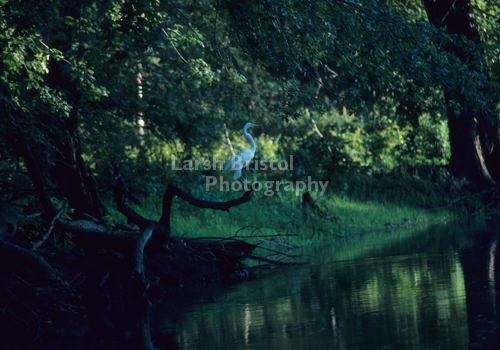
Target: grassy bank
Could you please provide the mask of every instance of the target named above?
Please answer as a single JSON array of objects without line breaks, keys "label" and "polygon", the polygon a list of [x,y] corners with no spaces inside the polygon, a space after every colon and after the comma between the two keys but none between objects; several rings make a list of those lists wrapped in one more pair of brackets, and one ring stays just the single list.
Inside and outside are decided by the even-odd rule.
[{"label": "grassy bank", "polygon": [[[202,237],[214,237],[253,236],[252,242],[259,242],[269,246],[302,248],[320,246],[326,244],[341,244],[346,241],[359,241],[368,237],[379,236],[384,237],[395,232],[414,230],[422,230],[434,224],[445,224],[471,217],[487,218],[495,214],[489,209],[484,207],[479,196],[460,192],[449,182],[424,180],[417,176],[399,176],[395,174],[377,176],[357,174],[337,174],[333,175],[323,196],[319,192],[310,192],[320,212],[302,204],[302,193],[294,191],[279,191],[270,196],[266,196],[263,191],[255,192],[250,202],[231,209],[229,213],[196,208],[177,199],[172,214],[172,234],[189,238]],[[217,188],[210,192],[205,192],[205,183],[200,183],[183,187],[198,198],[217,201],[225,201],[241,196],[242,192],[220,192]],[[136,207],[137,211],[147,217],[157,220],[161,212],[161,191],[144,199],[143,208]]]}]

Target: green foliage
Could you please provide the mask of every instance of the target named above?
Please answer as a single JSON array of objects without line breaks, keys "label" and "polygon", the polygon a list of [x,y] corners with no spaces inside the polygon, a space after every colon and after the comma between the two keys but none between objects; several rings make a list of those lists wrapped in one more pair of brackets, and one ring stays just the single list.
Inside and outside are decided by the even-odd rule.
[{"label": "green foliage", "polygon": [[[215,198],[203,190],[203,176],[219,172],[170,172],[171,159],[229,159],[224,133],[226,127],[237,151],[247,146],[241,135],[241,128],[248,119],[263,126],[252,131],[258,141],[257,153],[261,159],[295,157],[298,166],[292,171],[248,175],[254,179],[301,179],[310,176],[322,181],[346,172],[377,174],[443,166],[449,156],[442,84],[453,87],[450,104],[459,108],[463,103],[487,109],[490,98],[498,95],[499,70],[497,5],[490,2],[478,2],[484,46],[479,48],[460,37],[451,35],[430,25],[420,4],[397,1],[323,1],[319,2],[280,0],[264,1],[144,1],[132,2],[112,0],[107,2],[6,2],[0,9],[0,108],[4,111],[5,123],[1,123],[2,157],[10,160],[1,164],[2,170],[26,172],[14,131],[22,131],[31,143],[44,171],[53,165],[66,136],[60,125],[74,119],[85,161],[103,189],[112,186],[109,163],[112,159],[122,164],[125,178],[138,177],[131,185],[138,195],[159,197],[168,180],[187,184],[199,198]],[[473,63],[487,62],[491,77],[471,69],[443,49],[451,42],[486,58]],[[455,95],[464,95],[467,101],[457,101]]]}]

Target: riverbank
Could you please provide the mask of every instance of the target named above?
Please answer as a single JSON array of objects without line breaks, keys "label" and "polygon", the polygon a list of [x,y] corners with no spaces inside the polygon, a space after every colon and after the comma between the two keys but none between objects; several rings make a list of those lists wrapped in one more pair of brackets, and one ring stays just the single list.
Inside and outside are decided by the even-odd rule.
[{"label": "riverbank", "polygon": [[[271,196],[266,196],[262,193],[254,193],[252,201],[242,206],[231,208],[230,212],[210,211],[192,207],[180,202],[172,208],[172,226],[176,234],[188,237],[204,237],[208,236],[231,237],[235,236],[254,237],[253,243],[261,242],[270,236],[289,246],[299,246],[319,244],[325,239],[339,240],[395,231],[401,229],[424,229],[431,225],[448,223],[472,217],[489,218],[497,215],[496,211],[487,205],[487,194],[469,192],[459,189],[455,183],[445,178],[433,181],[414,175],[389,174],[377,176],[357,174],[335,174],[330,177],[328,187],[323,196],[318,192],[308,192],[316,208],[304,204],[304,192],[288,191],[280,191]],[[204,196],[215,201],[227,200],[237,196],[242,192],[207,192],[192,185],[190,191],[196,196]],[[157,199],[151,197],[145,200],[145,207],[135,209],[145,215],[159,215]]]},{"label": "riverbank", "polygon": [[241,281],[247,277],[248,271],[243,261],[251,256],[255,246],[244,241],[232,240],[186,240],[179,237],[171,237],[168,246],[169,253],[147,255],[144,260],[144,281],[133,273],[134,260],[131,256],[109,249],[83,250],[78,247],[78,243],[72,247],[57,245],[52,241],[46,242],[37,253],[57,272],[57,280],[46,281],[34,271],[22,265],[5,262],[0,270],[0,307],[1,311],[0,326],[7,334],[23,334],[28,332],[30,336],[34,336],[43,329],[61,326],[66,323],[79,322],[92,312],[109,309],[119,304],[142,303],[159,299],[187,288],[207,288]]},{"label": "riverbank", "polygon": [[[401,178],[391,174],[384,177],[339,175],[330,179],[330,189],[321,197],[314,193],[277,192],[272,196],[264,196],[254,193],[250,202],[232,208],[227,212],[200,209],[175,200],[172,210],[172,239],[167,254],[149,254],[145,251],[145,274],[147,286],[140,283],[132,275],[134,261],[132,257],[116,251],[105,249],[90,251],[79,250],[75,235],[64,244],[57,244],[58,240],[45,242],[39,254],[57,271],[59,280],[52,282],[39,281],[35,275],[22,267],[2,272],[2,291],[3,329],[19,330],[26,326],[44,327],[49,324],[69,322],[85,317],[89,309],[109,308],[110,304],[145,295],[150,300],[188,286],[201,289],[228,281],[235,282],[244,280],[250,267],[286,258],[288,262],[323,262],[337,260],[347,260],[367,247],[371,249],[374,242],[384,244],[399,236],[407,237],[432,225],[444,224],[472,216],[480,220],[495,216],[495,211],[485,207],[480,194],[461,193],[449,183],[425,181],[416,176]],[[134,208],[138,213],[151,220],[158,220],[159,198],[152,197],[143,200],[144,206]],[[198,193],[193,186],[190,191],[195,197],[219,201],[233,199],[218,193]],[[112,208],[108,220],[116,223],[125,222],[124,217]],[[260,259],[247,260],[257,246]],[[214,259],[215,249],[222,248],[226,255]],[[229,243],[240,244],[227,256]],[[236,198],[242,193],[228,193]]]}]

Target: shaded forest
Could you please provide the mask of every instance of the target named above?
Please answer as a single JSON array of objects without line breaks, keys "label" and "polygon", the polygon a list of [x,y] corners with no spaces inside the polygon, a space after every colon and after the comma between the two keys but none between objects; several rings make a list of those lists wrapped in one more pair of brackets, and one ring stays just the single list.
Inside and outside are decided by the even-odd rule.
[{"label": "shaded forest", "polygon": [[[254,253],[260,243],[234,238],[191,239],[172,233],[171,210],[190,212],[175,197],[197,208],[224,211],[251,202],[255,187],[223,196],[206,191],[206,177],[221,176],[221,169],[205,166],[198,170],[175,170],[173,163],[216,159],[225,164],[233,150],[247,147],[240,130],[248,120],[261,126],[253,129],[259,159],[294,159],[294,168],[248,172],[243,176],[261,181],[328,181],[347,190],[348,186],[334,181],[338,173],[351,178],[418,177],[443,185],[448,204],[474,195],[490,208],[498,207],[500,180],[500,124],[498,118],[500,84],[500,6],[494,1],[451,0],[414,2],[362,0],[301,1],[72,1],[4,1],[0,9],[0,114],[0,244],[2,279],[11,281],[1,297],[9,303],[24,282],[14,279],[52,283],[47,295],[63,293],[78,306],[78,292],[88,298],[105,295],[99,290],[107,279],[115,293],[160,294],[179,285],[218,282],[227,278],[239,280],[247,274],[246,258],[277,266],[292,255],[268,249],[263,255]],[[341,220],[305,194],[300,204],[304,219],[312,215],[334,223]],[[154,195],[160,207],[155,218],[140,212],[140,203]],[[92,279],[76,287],[78,265]],[[291,220],[285,234],[301,224]],[[276,242],[274,235],[258,242]],[[61,313],[68,312],[68,306],[59,305]]]}]

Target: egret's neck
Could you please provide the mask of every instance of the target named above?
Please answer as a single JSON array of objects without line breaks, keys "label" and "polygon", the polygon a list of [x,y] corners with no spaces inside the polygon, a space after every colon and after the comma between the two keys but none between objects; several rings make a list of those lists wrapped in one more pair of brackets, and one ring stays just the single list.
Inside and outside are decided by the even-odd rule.
[{"label": "egret's neck", "polygon": [[249,141],[251,145],[251,149],[254,153],[256,149],[256,147],[255,143],[251,135],[247,133],[246,129],[243,133],[244,137],[246,137]]}]

